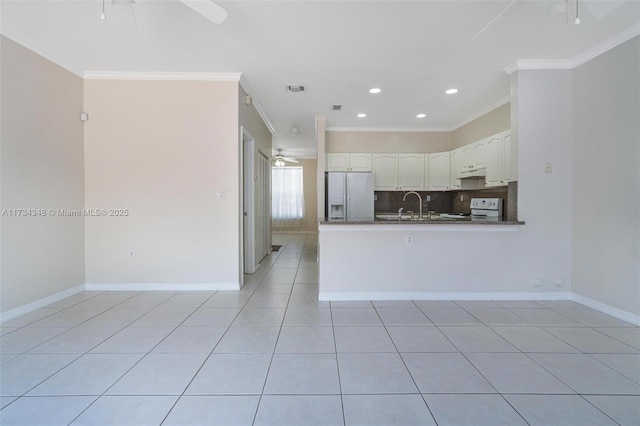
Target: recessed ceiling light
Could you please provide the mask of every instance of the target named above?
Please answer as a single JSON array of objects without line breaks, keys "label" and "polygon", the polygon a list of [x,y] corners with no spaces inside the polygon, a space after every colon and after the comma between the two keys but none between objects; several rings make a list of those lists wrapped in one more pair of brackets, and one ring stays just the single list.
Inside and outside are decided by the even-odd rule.
[{"label": "recessed ceiling light", "polygon": [[356,115],[358,116],[356,117],[360,118],[364,118],[368,115],[364,113],[360,113]]},{"label": "recessed ceiling light", "polygon": [[418,118],[425,118],[426,116],[426,114],[422,113],[420,113],[415,116]]},{"label": "recessed ceiling light", "polygon": [[382,92],[380,88],[373,88],[369,90],[370,93],[375,94]]},{"label": "recessed ceiling light", "polygon": [[445,91],[446,94],[454,94],[458,92],[458,89],[452,88]]}]

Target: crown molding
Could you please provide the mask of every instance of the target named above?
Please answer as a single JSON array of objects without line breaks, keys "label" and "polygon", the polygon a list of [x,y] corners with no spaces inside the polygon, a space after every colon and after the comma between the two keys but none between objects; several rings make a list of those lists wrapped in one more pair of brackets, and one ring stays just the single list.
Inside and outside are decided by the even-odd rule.
[{"label": "crown molding", "polygon": [[84,70],[79,66],[71,62],[49,52],[46,49],[30,40],[16,34],[10,30],[0,26],[0,34],[29,50],[60,67],[82,78],[83,78]]},{"label": "crown molding", "polygon": [[356,127],[348,127],[336,126],[334,127],[329,127],[324,131],[331,132],[417,132],[447,132],[452,131],[452,128],[432,127],[434,128],[424,127]]},{"label": "crown molding", "polygon": [[219,73],[215,72],[204,72],[200,73],[196,72],[134,72],[108,71],[86,71],[83,76],[87,80],[138,80],[161,81],[198,81],[239,82],[242,74],[238,72]]},{"label": "crown molding", "polygon": [[590,49],[582,54],[577,56],[572,60],[574,68],[581,65],[590,60],[602,54],[639,35],[640,35],[640,24],[636,24],[623,32]]},{"label": "crown molding", "polygon": [[504,68],[505,74],[512,74],[519,70],[571,70],[589,61],[631,39],[636,36],[640,35],[640,24],[636,24],[621,33],[571,59],[565,60],[546,60],[520,59]]},{"label": "crown molding", "polygon": [[509,75],[520,70],[568,70],[573,68],[573,62],[570,60],[546,60],[524,59],[520,59],[515,61],[515,62],[504,68],[504,72]]},{"label": "crown molding", "polygon": [[[275,134],[275,129],[263,109],[259,102],[254,98],[253,99],[252,103],[256,111],[268,129],[271,135]],[[239,83],[247,95],[251,96],[252,90],[243,73],[239,78]]]}]

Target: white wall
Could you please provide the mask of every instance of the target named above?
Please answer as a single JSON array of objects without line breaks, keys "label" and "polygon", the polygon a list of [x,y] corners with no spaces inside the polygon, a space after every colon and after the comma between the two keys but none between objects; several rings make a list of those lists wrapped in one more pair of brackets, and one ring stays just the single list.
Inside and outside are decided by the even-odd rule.
[{"label": "white wall", "polygon": [[[83,155],[83,125],[80,120],[83,98],[83,84],[82,79],[8,39],[0,36],[0,50],[2,66],[0,70],[1,114],[0,160],[1,166],[1,209],[82,209],[84,205]],[[2,313],[84,284],[84,219],[80,217],[57,217],[48,212],[46,217],[0,216],[2,256],[1,260],[0,309]]]},{"label": "white wall", "polygon": [[574,71],[574,164],[572,177],[574,182],[573,201],[573,255],[574,293],[640,316],[640,98],[640,36],[635,38],[584,64]]},{"label": "white wall", "polygon": [[[86,218],[86,283],[100,285],[153,284],[203,285],[207,288],[239,287],[240,278],[240,207],[238,82],[150,81],[115,81],[87,80],[85,86],[85,108],[91,117],[85,128],[85,155],[86,207],[91,208],[129,208],[130,216]],[[135,259],[129,259],[129,250],[135,250]]]},{"label": "white wall", "polygon": [[[516,76],[517,96],[512,101],[512,114],[518,117],[512,125],[512,133],[515,137],[518,160],[518,218],[527,222],[524,228],[526,238],[521,242],[524,255],[520,263],[536,263],[540,276],[544,281],[544,287],[553,290],[553,280],[560,278],[565,280],[564,289],[571,289],[572,187],[571,175],[572,169],[572,95],[572,72],[568,70],[552,71],[518,71]],[[545,173],[546,162],[552,163],[552,174]]]},{"label": "white wall", "polygon": [[[537,294],[568,294],[571,288],[571,172],[572,132],[572,84],[571,71],[520,71],[513,82],[518,95],[511,101],[518,118],[512,128],[520,145],[518,152],[519,170],[518,219],[526,221],[525,225],[503,232],[491,226],[475,229],[463,225],[452,228],[441,225],[402,225],[397,229],[382,224],[358,229],[343,228],[339,225],[322,225],[320,231],[320,296],[369,298],[391,293],[397,298],[404,294],[429,292],[471,294],[475,297],[495,297],[495,293],[521,294],[525,297]],[[544,162],[553,162],[553,174],[544,174]],[[406,235],[413,235],[413,246],[405,246]],[[557,279],[562,279],[564,283],[560,288],[553,283]],[[544,280],[541,288],[534,285],[536,279]]]}]

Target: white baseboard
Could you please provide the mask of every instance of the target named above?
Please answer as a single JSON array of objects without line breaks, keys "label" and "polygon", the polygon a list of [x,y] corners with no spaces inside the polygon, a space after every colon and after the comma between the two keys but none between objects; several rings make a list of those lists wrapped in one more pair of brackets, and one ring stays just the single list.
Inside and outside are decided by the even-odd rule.
[{"label": "white baseboard", "polygon": [[230,290],[240,290],[240,283],[87,283],[84,288],[88,291],[207,291]]},{"label": "white baseboard", "polygon": [[85,285],[79,285],[35,301],[10,310],[0,314],[0,323],[13,319],[17,317],[31,312],[56,302],[79,293],[85,290]]},{"label": "white baseboard", "polygon": [[640,326],[640,316],[631,313],[594,300],[574,293],[572,295],[572,300],[576,302],[611,316],[638,326]]},{"label": "white baseboard", "polygon": [[381,292],[369,293],[347,292],[319,292],[319,300],[324,301],[350,301],[373,300],[572,300],[572,293],[564,292],[529,293],[513,292],[437,292]]},{"label": "white baseboard", "polygon": [[[635,325],[640,326],[640,316],[628,312],[577,294],[568,292],[520,293],[506,293],[502,292],[490,293],[436,292],[405,292],[401,293],[385,292],[366,293],[350,292],[320,292],[318,300],[325,301],[393,300],[571,300],[611,316]],[[0,323],[4,322],[36,310],[83,291],[200,291],[239,290],[240,286],[238,283],[89,283],[71,288],[27,304],[0,314]]]}]

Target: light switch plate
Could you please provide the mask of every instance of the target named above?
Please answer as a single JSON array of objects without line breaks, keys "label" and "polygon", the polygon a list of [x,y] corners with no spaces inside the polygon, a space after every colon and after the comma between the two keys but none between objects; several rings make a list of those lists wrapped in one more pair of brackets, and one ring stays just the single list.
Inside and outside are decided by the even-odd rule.
[{"label": "light switch plate", "polygon": [[545,173],[547,174],[551,174],[552,172],[552,163],[550,162],[546,162],[545,165]]}]

